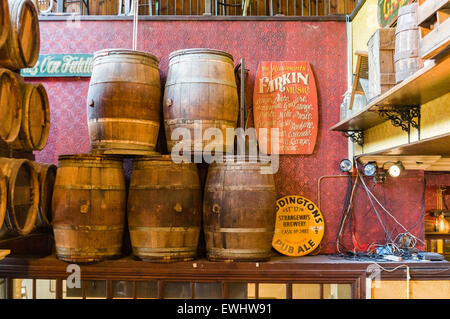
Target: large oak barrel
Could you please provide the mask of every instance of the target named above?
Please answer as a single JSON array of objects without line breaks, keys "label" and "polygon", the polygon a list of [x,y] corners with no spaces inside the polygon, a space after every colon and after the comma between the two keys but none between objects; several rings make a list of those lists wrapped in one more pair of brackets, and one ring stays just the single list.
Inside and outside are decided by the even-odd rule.
[{"label": "large oak barrel", "polygon": [[36,84],[30,83],[21,83],[22,99],[22,122],[19,134],[17,139],[13,144],[13,148],[16,149],[26,151],[42,150],[46,146],[49,134],[50,124],[50,117],[49,102],[45,87],[40,83]]},{"label": "large oak barrel", "polygon": [[56,252],[57,258],[70,262],[90,262],[119,257],[121,253],[126,209],[126,190],[122,162],[121,158],[115,158],[98,155],[60,155],[59,163],[54,188],[52,202],[52,213]]},{"label": "large oak barrel", "polygon": [[[226,151],[226,128],[236,128],[239,108],[237,90],[232,56],[226,52],[210,49],[186,49],[172,52],[169,57],[169,68],[163,101],[164,121],[168,149],[170,152],[178,141],[180,133],[174,131],[179,128],[187,129],[190,137],[185,136],[183,142],[187,143],[191,151],[202,151],[206,144],[219,150]],[[223,141],[218,138],[210,140],[200,140],[204,131],[210,128],[216,128],[222,133]],[[201,149],[194,148],[194,141],[200,145]],[[201,135],[194,134],[196,126]],[[171,139],[173,132],[175,140]],[[201,132],[199,124],[201,124]],[[195,135],[199,136],[195,139]]]},{"label": "large oak barrel", "polygon": [[8,0],[9,6],[10,26],[8,35],[4,45],[0,49],[0,65],[12,70],[17,70],[34,66],[38,59],[40,48],[40,36],[38,16],[35,6],[31,0]]},{"label": "large oak barrel", "polygon": [[28,235],[33,229],[35,224],[39,202],[39,185],[37,173],[31,161],[23,159],[0,158],[0,168],[7,179],[8,190],[7,203],[7,212],[3,226],[0,231],[1,236],[7,235]]},{"label": "large oak barrel", "polygon": [[420,35],[417,20],[417,2],[400,7],[398,14],[397,26],[395,33],[395,52],[394,57],[396,77],[396,83],[399,83],[413,74],[424,65],[419,56],[419,47]]},{"label": "large oak barrel", "polygon": [[261,174],[261,169],[266,169],[271,165],[249,157],[226,156],[224,163],[214,163],[209,166],[205,190],[203,209],[204,228],[207,252],[207,259],[215,261],[223,260],[240,261],[261,261],[270,259],[276,212],[275,208],[276,198],[274,179],[272,174]]},{"label": "large oak barrel", "polygon": [[10,21],[8,0],[0,0],[0,48],[4,44],[6,40],[9,33]]},{"label": "large oak barrel", "polygon": [[91,146],[92,150],[108,154],[124,154],[145,155],[154,153],[160,124],[161,87],[158,66],[158,58],[151,54],[143,52],[124,49],[108,49],[95,52],[93,70],[89,87],[87,104],[88,124]]},{"label": "large oak barrel", "polygon": [[202,201],[199,176],[196,165],[189,163],[174,163],[168,155],[138,158],[134,160],[128,200],[128,221],[132,246],[134,255],[143,260],[150,261],[169,262],[181,260],[191,260],[196,256],[201,224],[201,211]]},{"label": "large oak barrel", "polygon": [[15,75],[9,70],[0,68],[0,140],[11,144],[17,137],[20,131],[22,115],[22,103],[20,85]]},{"label": "large oak barrel", "polygon": [[39,208],[36,223],[37,228],[46,228],[51,226],[52,217],[51,208],[52,199],[54,186],[56,177],[57,167],[52,164],[33,162],[33,164],[38,174],[39,183],[40,187],[40,193]]}]

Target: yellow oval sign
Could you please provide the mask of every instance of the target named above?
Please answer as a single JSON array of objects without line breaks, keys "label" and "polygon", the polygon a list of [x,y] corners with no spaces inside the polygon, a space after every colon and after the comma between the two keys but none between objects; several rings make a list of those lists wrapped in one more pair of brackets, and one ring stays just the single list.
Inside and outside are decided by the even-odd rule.
[{"label": "yellow oval sign", "polygon": [[284,255],[293,256],[301,256],[306,255],[314,251],[319,245],[323,237],[324,231],[324,219],[322,214],[315,204],[311,201],[304,197],[296,195],[290,195],[279,199],[276,203],[276,216],[275,231],[272,243],[273,248]]}]

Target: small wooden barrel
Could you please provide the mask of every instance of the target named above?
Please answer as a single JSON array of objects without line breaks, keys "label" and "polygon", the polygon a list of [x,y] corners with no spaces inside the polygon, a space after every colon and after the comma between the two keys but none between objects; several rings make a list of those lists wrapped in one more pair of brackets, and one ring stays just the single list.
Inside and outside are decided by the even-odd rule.
[{"label": "small wooden barrel", "polygon": [[40,193],[39,208],[37,217],[36,222],[36,227],[41,228],[47,228],[51,226],[52,216],[51,209],[51,205],[54,185],[55,183],[57,169],[56,165],[43,163],[33,162],[33,164],[38,174],[39,183],[40,187]]},{"label": "small wooden barrel", "polygon": [[65,261],[80,263],[97,261],[119,257],[121,253],[125,221],[126,201],[126,190],[125,181],[121,159],[97,155],[61,155],[59,159],[59,163],[53,192],[52,205],[53,228],[55,240],[56,257]]},{"label": "small wooden barrel", "polygon": [[[188,144],[183,150],[200,151],[208,144],[212,147],[217,146],[216,150],[226,151],[226,128],[236,128],[239,108],[238,97],[232,56],[224,51],[209,49],[187,49],[172,52],[169,57],[169,70],[163,99],[164,122],[168,149],[170,152],[177,142],[180,134],[175,130],[179,128],[186,129],[191,134],[182,141]],[[218,129],[222,133],[223,141],[216,137],[214,146],[210,140],[201,141],[204,131],[210,128]],[[197,143],[201,149],[194,149],[194,139],[198,135]],[[202,134],[194,134],[196,128]],[[171,139],[173,132],[175,141]]]},{"label": "small wooden barrel", "polygon": [[8,0],[1,0],[0,3],[0,47],[3,46],[6,40],[9,33],[10,23],[9,9]]},{"label": "small wooden barrel", "polygon": [[[37,173],[31,161],[23,159],[0,158],[0,168],[7,179],[8,190],[7,203],[7,214],[1,230],[1,236],[6,235],[27,235],[33,230],[36,220],[39,203],[39,183]],[[2,198],[2,201],[6,199]]]},{"label": "small wooden barrel", "polygon": [[12,70],[17,70],[34,66],[38,59],[40,48],[40,36],[38,16],[35,6],[31,0],[8,0],[9,6],[10,27],[8,35],[4,45],[0,49],[0,65]]},{"label": "small wooden barrel", "polygon": [[420,35],[417,23],[417,3],[414,3],[400,7],[398,15],[397,25],[395,33],[395,52],[394,56],[396,79],[396,83],[398,83],[410,76],[423,66],[423,64],[419,56],[419,45]]},{"label": "small wooden barrel", "polygon": [[6,69],[0,68],[0,139],[7,143],[12,143],[18,136],[21,127],[22,111],[22,103],[20,85],[14,73]]},{"label": "small wooden barrel", "polygon": [[158,66],[158,58],[148,53],[124,49],[108,49],[95,52],[93,70],[89,87],[87,104],[88,126],[92,151],[108,154],[119,154],[144,155],[153,154],[156,145],[160,123],[160,105],[161,87]]},{"label": "small wooden barrel", "polygon": [[46,146],[49,134],[50,124],[50,114],[48,97],[45,88],[42,84],[22,83],[21,85],[22,97],[22,123],[17,140],[13,144],[13,148],[19,150],[28,151],[41,150]]},{"label": "small wooden barrel", "polygon": [[145,261],[168,262],[193,259],[196,255],[201,225],[201,192],[199,176],[196,165],[188,163],[174,163],[169,155],[138,158],[134,160],[128,200],[128,222],[132,247],[135,256]]},{"label": "small wooden barrel", "polygon": [[216,261],[224,260],[237,261],[261,261],[270,259],[276,212],[275,208],[276,198],[274,179],[272,174],[261,174],[261,169],[267,168],[271,165],[252,158],[247,158],[231,156],[226,156],[224,163],[213,163],[209,167],[205,189],[203,209],[204,227],[208,260]]}]

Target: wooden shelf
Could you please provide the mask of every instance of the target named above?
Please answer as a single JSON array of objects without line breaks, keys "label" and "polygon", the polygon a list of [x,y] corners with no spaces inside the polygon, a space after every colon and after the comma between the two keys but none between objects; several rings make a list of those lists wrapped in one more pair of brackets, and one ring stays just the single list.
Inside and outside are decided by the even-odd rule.
[{"label": "wooden shelf", "polygon": [[450,233],[433,232],[432,232],[427,232],[426,231],[425,236],[440,236],[445,237],[449,236],[450,238]]},{"label": "wooden shelf", "polygon": [[387,120],[380,116],[377,112],[381,107],[392,106],[396,107],[405,106],[417,106],[428,102],[438,97],[450,92],[450,54],[437,61],[431,61],[429,65],[419,70],[414,74],[375,99],[371,100],[367,106],[352,116],[336,124],[329,129],[332,131],[363,131]]}]

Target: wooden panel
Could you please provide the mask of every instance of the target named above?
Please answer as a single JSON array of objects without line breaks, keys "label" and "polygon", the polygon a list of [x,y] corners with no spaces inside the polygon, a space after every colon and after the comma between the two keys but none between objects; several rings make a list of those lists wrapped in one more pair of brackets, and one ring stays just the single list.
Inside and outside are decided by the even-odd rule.
[{"label": "wooden panel", "polygon": [[431,21],[429,20],[434,20],[435,18],[436,11],[437,11],[444,8],[448,8],[450,5],[450,0],[428,0],[426,1],[419,1],[419,5],[417,14],[417,18],[418,24],[422,26],[427,27],[429,26]]},{"label": "wooden panel", "polygon": [[11,251],[11,255],[25,255],[46,256],[50,255],[52,253],[52,249],[53,241],[50,233],[35,233],[26,236],[0,240],[0,249],[7,249]]}]

